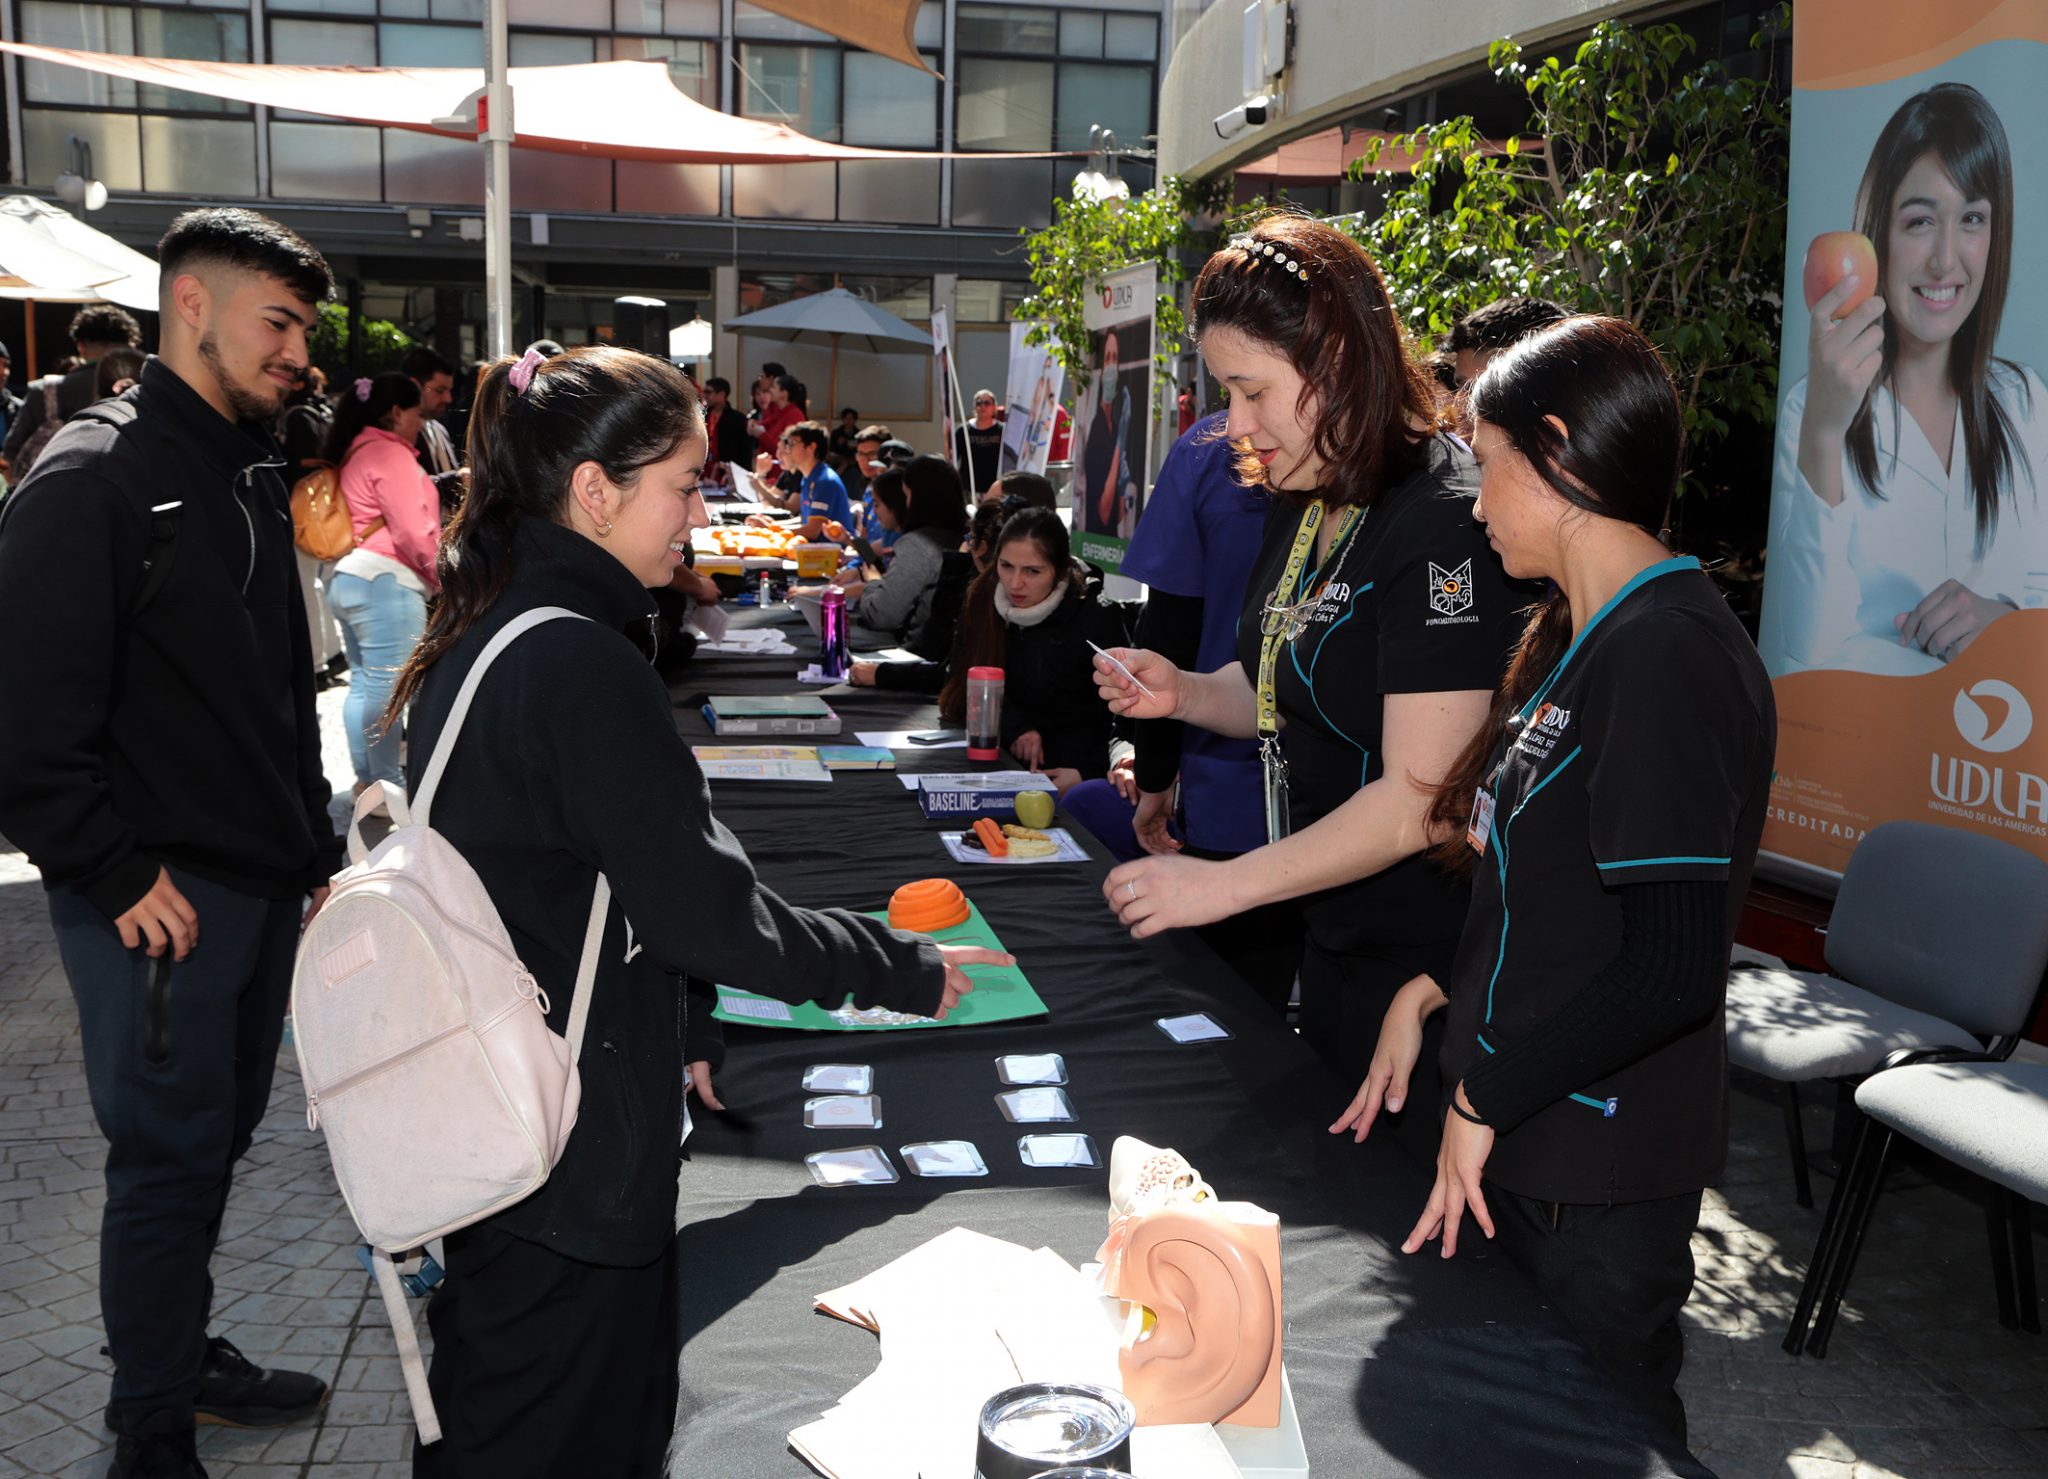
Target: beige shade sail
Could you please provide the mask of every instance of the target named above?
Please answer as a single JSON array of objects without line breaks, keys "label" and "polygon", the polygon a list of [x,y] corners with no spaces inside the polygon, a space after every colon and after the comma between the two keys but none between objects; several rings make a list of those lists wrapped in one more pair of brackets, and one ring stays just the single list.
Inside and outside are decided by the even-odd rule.
[{"label": "beige shade sail", "polygon": [[756,6],[826,33],[868,51],[931,72],[916,46],[915,27],[921,0],[751,0]]}]

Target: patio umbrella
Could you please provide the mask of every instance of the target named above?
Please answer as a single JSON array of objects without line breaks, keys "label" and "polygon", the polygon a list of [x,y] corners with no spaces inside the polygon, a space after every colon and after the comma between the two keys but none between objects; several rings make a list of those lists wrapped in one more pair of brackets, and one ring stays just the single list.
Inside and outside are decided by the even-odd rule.
[{"label": "patio umbrella", "polygon": [[110,302],[154,312],[158,305],[158,267],[148,257],[51,204],[24,194],[0,198],[0,297],[29,303],[26,319],[25,361],[32,374],[37,366],[33,302]]},{"label": "patio umbrella", "polygon": [[828,403],[836,404],[839,353],[842,347],[874,354],[932,354],[932,334],[843,288],[835,288],[728,320],[725,329],[780,342],[831,344],[832,366]]}]

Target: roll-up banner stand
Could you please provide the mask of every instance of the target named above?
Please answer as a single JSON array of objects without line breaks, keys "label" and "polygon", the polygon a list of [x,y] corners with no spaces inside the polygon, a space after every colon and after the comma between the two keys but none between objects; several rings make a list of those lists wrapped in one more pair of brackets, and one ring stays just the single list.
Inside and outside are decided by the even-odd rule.
[{"label": "roll-up banner stand", "polygon": [[1095,284],[1084,303],[1084,320],[1089,336],[1089,382],[1077,401],[1074,431],[1073,529],[1076,554],[1106,571],[1117,572],[1141,512],[1151,460],[1151,438],[1154,430],[1153,353],[1157,299],[1157,264],[1147,263],[1117,271]]}]

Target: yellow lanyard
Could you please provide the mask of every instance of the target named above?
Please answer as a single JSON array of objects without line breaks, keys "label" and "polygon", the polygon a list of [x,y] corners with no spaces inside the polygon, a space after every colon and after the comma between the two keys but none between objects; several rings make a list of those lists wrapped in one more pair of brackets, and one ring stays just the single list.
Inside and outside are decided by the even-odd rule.
[{"label": "yellow lanyard", "polygon": [[[1278,650],[1301,633],[1321,598],[1321,587],[1306,599],[1295,599],[1301,574],[1325,513],[1325,504],[1318,499],[1304,511],[1286,564],[1276,588],[1262,610],[1261,645],[1256,695],[1258,734],[1269,739],[1279,731],[1275,679]],[[1334,562],[1345,540],[1365,510],[1355,505],[1346,507],[1339,516],[1328,559]]]}]

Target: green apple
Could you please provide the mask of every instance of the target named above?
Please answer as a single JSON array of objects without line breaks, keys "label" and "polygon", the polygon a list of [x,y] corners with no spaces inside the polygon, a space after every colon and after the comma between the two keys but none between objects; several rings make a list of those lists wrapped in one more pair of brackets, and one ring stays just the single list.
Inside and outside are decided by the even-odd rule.
[{"label": "green apple", "polygon": [[1019,824],[1026,827],[1042,830],[1050,826],[1054,817],[1055,806],[1053,793],[1042,790],[1025,790],[1018,795],[1015,808]]}]

